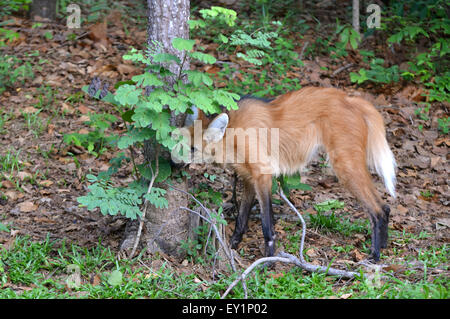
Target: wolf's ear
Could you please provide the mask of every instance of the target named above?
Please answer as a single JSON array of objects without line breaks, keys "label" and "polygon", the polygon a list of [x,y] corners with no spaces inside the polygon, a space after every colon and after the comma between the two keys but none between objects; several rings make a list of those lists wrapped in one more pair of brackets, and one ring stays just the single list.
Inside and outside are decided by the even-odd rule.
[{"label": "wolf's ear", "polygon": [[189,127],[193,125],[195,120],[197,120],[199,115],[199,111],[197,107],[193,105],[191,108],[191,109],[193,112],[193,114],[188,114],[186,117],[184,126],[187,127]]},{"label": "wolf's ear", "polygon": [[209,143],[215,143],[219,141],[223,138],[226,129],[228,125],[229,119],[228,115],[225,113],[223,113],[219,115],[212,121],[211,122],[208,127],[204,132],[203,139]]}]

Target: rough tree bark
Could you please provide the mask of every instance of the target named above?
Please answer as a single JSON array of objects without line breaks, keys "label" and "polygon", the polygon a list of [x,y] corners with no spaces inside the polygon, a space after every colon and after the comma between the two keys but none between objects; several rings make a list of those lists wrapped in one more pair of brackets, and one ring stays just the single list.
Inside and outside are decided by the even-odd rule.
[{"label": "rough tree bark", "polygon": [[[161,251],[176,257],[183,257],[184,253],[180,251],[181,241],[185,241],[191,237],[198,218],[191,215],[178,208],[182,206],[187,206],[188,200],[187,196],[164,185],[157,185],[167,191],[166,197],[170,206],[166,209],[158,209],[150,205],[145,215],[144,230],[141,240],[146,246],[149,252]],[[148,8],[148,45],[152,46],[154,41],[157,41],[165,52],[176,55],[183,61],[182,69],[189,69],[189,60],[185,58],[183,53],[173,48],[172,43],[172,38],[189,38],[189,28],[187,22],[189,18],[190,8],[189,0],[147,0]],[[127,225],[125,239],[121,245],[121,249],[128,249],[133,246],[138,223],[134,222]],[[155,146],[152,141],[147,141],[144,146],[144,158],[150,163],[155,158]],[[180,127],[184,124],[185,115],[172,115],[171,120],[172,125]],[[179,74],[180,66],[173,63],[167,66],[173,74]],[[187,183],[183,181],[182,183],[171,181],[176,188],[187,191]],[[159,156],[169,159],[171,155],[167,152],[162,152]]]},{"label": "rough tree bark", "polygon": [[30,15],[33,20],[35,20],[37,16],[38,17],[46,19],[53,21],[56,19],[56,0],[33,0],[30,7]]},{"label": "rough tree bark", "polygon": [[359,5],[359,0],[353,0],[352,13],[352,24],[355,31],[359,34],[360,32],[360,27],[359,14],[360,10]]}]

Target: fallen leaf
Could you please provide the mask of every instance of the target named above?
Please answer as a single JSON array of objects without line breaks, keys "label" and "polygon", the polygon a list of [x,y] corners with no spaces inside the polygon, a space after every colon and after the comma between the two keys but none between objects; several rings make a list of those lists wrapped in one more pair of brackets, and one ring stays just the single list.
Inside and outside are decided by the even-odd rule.
[{"label": "fallen leaf", "polygon": [[71,225],[67,227],[66,226],[64,230],[67,232],[72,231],[78,231],[80,230],[80,226],[75,225]]},{"label": "fallen leaf", "polygon": [[378,95],[374,102],[375,105],[380,105],[384,106],[389,104],[384,95],[383,94],[379,94],[381,95]]},{"label": "fallen leaf", "polygon": [[[420,199],[427,202],[437,202],[438,200],[439,199],[437,194],[433,194],[432,196],[424,196],[422,195],[416,196]],[[421,204],[419,203],[418,203],[419,205]]]},{"label": "fallen leaf", "polygon": [[392,271],[397,272],[403,270],[405,267],[403,265],[393,264],[382,268],[384,272],[385,271]]},{"label": "fallen leaf", "polygon": [[408,211],[409,210],[405,207],[401,205],[398,205],[397,208],[398,213],[402,214],[406,214]]},{"label": "fallen leaf", "polygon": [[53,124],[48,124],[47,128],[47,132],[49,135],[53,135],[55,127],[55,125]]},{"label": "fallen leaf", "polygon": [[49,180],[45,180],[40,182],[39,181],[39,185],[43,186],[44,187],[50,187],[53,183],[53,181]]},{"label": "fallen leaf", "polygon": [[431,157],[430,167],[433,168],[439,163],[440,163],[441,159],[441,157],[437,156],[439,157]]},{"label": "fallen leaf", "polygon": [[17,173],[17,177],[22,181],[24,181],[26,179],[30,179],[32,176],[32,174],[25,171],[21,171]]},{"label": "fallen leaf", "polygon": [[[85,105],[81,105],[77,108],[78,110],[81,114],[86,114],[90,112],[91,110],[87,107]],[[88,119],[89,121],[89,118]]]},{"label": "fallen leaf", "polygon": [[92,276],[90,282],[92,286],[97,286],[101,283],[101,279],[99,275],[98,274],[94,274],[96,275]]},{"label": "fallen leaf", "polygon": [[[403,225],[399,222],[395,221],[393,221],[393,227],[394,229],[399,231],[403,231],[404,229]],[[393,243],[396,244],[396,242]]]},{"label": "fallen leaf", "polygon": [[107,22],[105,18],[102,22],[99,22],[89,27],[89,32],[88,37],[92,40],[96,42],[98,42],[106,46],[108,44],[107,35]]},{"label": "fallen leaf", "polygon": [[314,248],[310,248],[305,252],[307,256],[312,257],[316,257],[317,255],[317,253]]},{"label": "fallen leaf", "polygon": [[136,71],[136,68],[134,66],[125,64],[120,64],[116,67],[118,72],[123,75],[124,74],[130,74]]},{"label": "fallen leaf", "polygon": [[32,84],[38,85],[42,85],[43,81],[43,77],[39,75],[39,76],[36,77],[32,82]]},{"label": "fallen leaf", "polygon": [[18,205],[18,206],[21,212],[31,212],[36,210],[38,206],[34,204],[34,203],[30,201],[25,201],[27,202],[23,202],[19,204]]},{"label": "fallen leaf", "polygon": [[79,117],[78,122],[86,122],[90,121],[90,117],[86,115],[82,115],[84,116],[80,116],[80,119]]},{"label": "fallen leaf", "polygon": [[24,108],[20,111],[23,113],[30,114],[38,112],[38,109],[35,108],[31,106],[29,106]]},{"label": "fallen leaf", "polygon": [[1,186],[7,189],[15,188],[14,182],[13,184],[12,182],[8,180],[4,180],[2,181],[1,182]]},{"label": "fallen leaf", "polygon": [[204,67],[205,72],[212,74],[217,74],[220,70],[220,68],[216,66],[208,65]]},{"label": "fallen leaf", "polygon": [[70,163],[73,159],[70,157],[60,157],[59,156],[58,161],[64,164],[66,164]]},{"label": "fallen leaf", "polygon": [[72,106],[68,105],[68,104],[63,102],[61,108],[62,111],[67,114],[74,114],[75,111]]},{"label": "fallen leaf", "polygon": [[450,138],[444,137],[436,139],[434,143],[437,146],[441,146],[439,145],[446,144],[448,146],[450,146]]},{"label": "fallen leaf", "polygon": [[5,191],[4,194],[12,201],[14,201],[18,199],[19,197],[18,198],[18,193],[12,190],[7,190],[9,191]]},{"label": "fallen leaf", "polygon": [[272,279],[277,279],[285,276],[284,275],[283,273],[279,273],[275,274],[271,273],[273,274],[270,274],[270,277],[274,278]]},{"label": "fallen leaf", "polygon": [[42,224],[46,223],[55,224],[56,222],[56,221],[49,218],[43,217],[36,217],[38,218],[34,218],[33,221],[38,224]]},{"label": "fallen leaf", "polygon": [[365,259],[366,257],[367,256],[359,251],[360,250],[355,249],[350,253],[352,254],[352,258],[356,261],[358,262]]},{"label": "fallen leaf", "polygon": [[108,15],[106,18],[112,23],[120,26],[122,14],[119,10],[112,10]]}]

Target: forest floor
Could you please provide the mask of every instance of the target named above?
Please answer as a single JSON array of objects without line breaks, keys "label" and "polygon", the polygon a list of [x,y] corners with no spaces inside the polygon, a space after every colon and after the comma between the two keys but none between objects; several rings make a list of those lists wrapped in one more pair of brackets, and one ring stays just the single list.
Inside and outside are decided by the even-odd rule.
[{"label": "forest floor", "polygon": [[[87,193],[86,174],[95,174],[108,168],[110,159],[116,155],[106,151],[97,158],[81,147],[69,146],[63,142],[64,134],[89,131],[88,112],[114,112],[109,105],[94,100],[80,93],[81,88],[90,83],[94,76],[98,76],[112,84],[138,74],[140,70],[122,58],[130,45],[140,49],[146,42],[146,30],[131,26],[126,29],[119,19],[110,18],[106,35],[95,35],[101,25],[76,30],[77,39],[67,41],[66,36],[74,31],[61,26],[43,23],[39,28],[32,28],[32,21],[14,17],[8,26],[20,33],[20,38],[14,43],[0,49],[5,54],[12,54],[33,64],[34,77],[19,87],[5,91],[0,97],[0,115],[2,119],[0,130],[0,195],[0,223],[7,227],[9,231],[0,231],[0,244],[8,250],[18,236],[28,236],[35,241],[49,240],[70,242],[82,247],[95,247],[100,240],[102,245],[118,252],[127,219],[123,217],[102,216],[98,211],[91,212],[80,206],[76,198]],[[389,225],[390,241],[387,249],[383,249],[381,264],[398,278],[407,278],[411,281],[422,279],[425,271],[431,276],[450,276],[448,266],[437,262],[435,267],[426,268],[420,256],[430,251],[441,260],[449,261],[450,226],[448,181],[450,136],[440,134],[436,118],[448,115],[449,103],[432,103],[428,122],[418,118],[415,112],[422,97],[423,88],[417,85],[399,83],[394,87],[359,87],[349,82],[348,69],[333,75],[341,65],[334,65],[327,56],[305,57],[303,69],[288,76],[300,76],[302,85],[338,87],[354,95],[359,95],[371,101],[383,115],[387,129],[387,138],[397,161],[397,198],[387,196],[380,180],[373,174],[377,187],[391,208],[391,217]],[[333,260],[333,267],[355,267],[367,257],[370,238],[366,216],[360,204],[344,190],[319,156],[302,175],[302,182],[312,186],[312,191],[292,190],[290,196],[295,206],[309,217],[305,253],[310,261],[316,264],[327,265]],[[190,169],[192,188],[203,184],[222,193],[226,203],[231,200],[233,176],[230,170],[215,166],[196,165]],[[287,206],[274,204],[274,210],[277,222],[275,228],[278,234],[278,249],[297,253],[300,225]],[[244,266],[263,255],[263,238],[256,204],[251,217],[249,229],[238,249]],[[314,206],[327,200],[339,200],[346,205],[332,212],[337,218],[334,225],[328,227],[310,223],[318,213]],[[363,229],[348,233],[336,230],[340,225],[344,229],[352,229],[352,225],[362,225]],[[129,183],[131,177],[119,172],[116,183]],[[234,227],[234,219],[229,214],[226,234],[230,235]],[[125,131],[122,125],[114,124],[110,130],[115,133]],[[186,268],[186,262],[171,260],[174,267]],[[298,53],[308,39],[308,35],[298,40]],[[276,265],[275,273],[292,266]],[[217,177],[214,181],[204,176],[206,172]],[[236,191],[239,199],[242,189],[239,183]],[[330,212],[322,214],[330,217]]]}]

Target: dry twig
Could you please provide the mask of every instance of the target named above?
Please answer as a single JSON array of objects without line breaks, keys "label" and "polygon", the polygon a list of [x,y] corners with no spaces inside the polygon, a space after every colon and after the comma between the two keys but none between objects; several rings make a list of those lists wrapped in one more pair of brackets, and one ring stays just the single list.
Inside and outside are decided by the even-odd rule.
[{"label": "dry twig", "polygon": [[352,67],[356,65],[354,63],[350,63],[345,65],[344,66],[337,69],[332,73],[332,77],[336,77],[335,76],[343,71]]},{"label": "dry twig", "polygon": [[197,212],[186,207],[180,207],[180,209],[182,209],[192,213],[196,214],[209,223],[210,223],[218,240],[224,251],[227,257],[230,261],[230,265],[231,265],[233,271],[237,271],[234,262],[234,258],[232,254],[232,252],[225,243],[225,242],[222,238],[214,220],[212,217],[210,212],[208,208],[207,208],[198,200],[191,194],[183,190],[177,188],[172,185],[168,185],[170,187],[189,196],[190,197],[201,207],[208,217],[203,216]]}]

